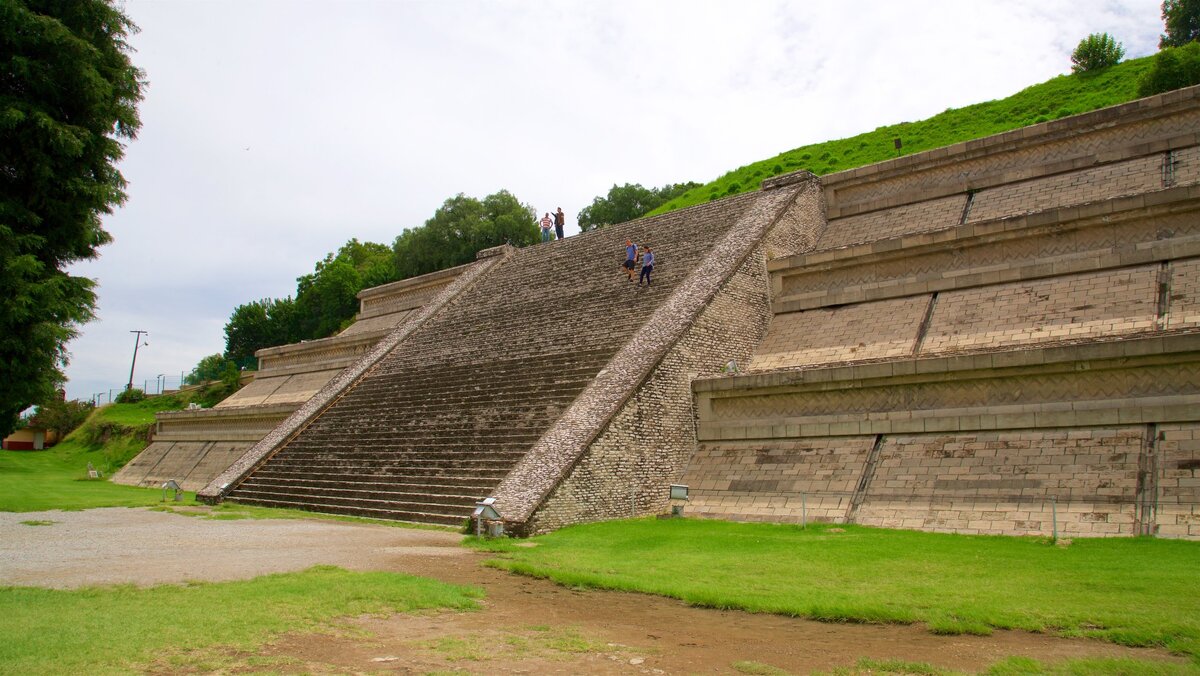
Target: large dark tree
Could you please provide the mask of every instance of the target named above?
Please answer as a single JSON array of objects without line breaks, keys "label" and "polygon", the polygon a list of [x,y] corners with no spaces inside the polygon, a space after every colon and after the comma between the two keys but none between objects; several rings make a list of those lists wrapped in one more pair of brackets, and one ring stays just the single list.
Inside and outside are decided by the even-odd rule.
[{"label": "large dark tree", "polygon": [[123,155],[122,139],[132,139],[140,125],[137,109],[145,82],[142,73],[130,62],[127,37],[138,29],[112,3],[102,0],[0,0],[0,384],[0,434],[11,430],[20,411],[36,402],[50,399],[61,382],[68,355],[66,345],[81,324],[93,318],[96,301],[93,280],[67,275],[67,264],[96,256],[97,248],[111,240],[100,219],[125,200],[125,181],[114,165]]},{"label": "large dark tree", "polygon": [[689,190],[701,186],[697,183],[689,182],[678,184],[669,184],[659,188],[646,188],[639,184],[613,185],[605,197],[597,196],[590,205],[581,210],[578,220],[581,231],[587,231],[608,225],[626,222],[640,217]]},{"label": "large dark tree", "polygon": [[507,243],[517,246],[532,244],[540,237],[535,221],[535,212],[531,207],[521,204],[517,198],[504,189],[481,200],[460,194],[447,200],[423,226],[406,230],[394,242],[396,272],[401,279],[452,267],[473,261],[478,251]]},{"label": "large dark tree", "polygon": [[1166,33],[1160,36],[1159,48],[1180,47],[1190,42],[1200,41],[1200,0],[1164,0],[1161,7]]}]

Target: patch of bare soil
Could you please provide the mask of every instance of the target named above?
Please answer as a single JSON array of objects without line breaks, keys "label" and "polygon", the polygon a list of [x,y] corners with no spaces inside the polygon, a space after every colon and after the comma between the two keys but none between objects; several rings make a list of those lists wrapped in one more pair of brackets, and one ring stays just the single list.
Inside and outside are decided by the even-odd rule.
[{"label": "patch of bare soil", "polygon": [[1092,640],[1069,640],[1023,632],[1001,631],[989,636],[935,636],[919,626],[831,624],[777,616],[695,608],[676,601],[646,595],[565,588],[547,581],[520,577],[482,566],[488,556],[472,552],[469,556],[446,558],[405,557],[393,570],[482,587],[487,594],[482,612],[411,615],[353,620],[353,626],[370,633],[370,639],[349,635],[289,636],[264,649],[260,655],[285,658],[312,671],[407,673],[456,672],[473,673],[588,674],[737,673],[734,664],[751,662],[798,674],[851,666],[861,658],[925,662],[944,668],[975,671],[1010,656],[1025,656],[1047,662],[1084,657],[1128,657],[1182,661],[1160,650],[1132,649]]}]

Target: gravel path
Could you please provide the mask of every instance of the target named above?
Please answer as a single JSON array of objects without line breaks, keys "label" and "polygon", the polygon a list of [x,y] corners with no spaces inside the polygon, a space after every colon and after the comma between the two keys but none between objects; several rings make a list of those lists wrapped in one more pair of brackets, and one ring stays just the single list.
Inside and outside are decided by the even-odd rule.
[{"label": "gravel path", "polygon": [[[462,537],[454,533],[345,522],[317,520],[212,520],[144,509],[106,508],[74,512],[0,513],[0,585],[66,588],[100,584],[128,583],[142,586],[198,580],[219,581],[251,578],[262,574],[301,570],[321,563],[356,570],[391,570],[402,566],[405,557],[460,557],[469,553],[458,545]],[[21,522],[54,522],[47,525],[29,525]]]}]

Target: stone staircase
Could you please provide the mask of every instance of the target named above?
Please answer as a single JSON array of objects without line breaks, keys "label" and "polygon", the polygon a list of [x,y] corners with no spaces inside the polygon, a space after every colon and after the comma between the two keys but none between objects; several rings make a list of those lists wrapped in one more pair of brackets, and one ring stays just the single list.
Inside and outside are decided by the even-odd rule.
[{"label": "stone staircase", "polygon": [[[455,526],[468,517],[476,501],[488,495],[602,370],[623,368],[612,360],[757,198],[753,193],[666,215],[632,222],[517,251],[417,329],[303,429],[226,494],[229,499],[249,503]],[[619,269],[626,238],[652,246],[658,259],[653,287],[638,288]]]}]

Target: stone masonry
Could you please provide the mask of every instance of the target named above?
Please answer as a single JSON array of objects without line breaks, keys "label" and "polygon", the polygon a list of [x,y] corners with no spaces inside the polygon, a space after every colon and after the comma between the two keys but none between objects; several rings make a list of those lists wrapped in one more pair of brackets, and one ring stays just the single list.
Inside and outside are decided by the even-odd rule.
[{"label": "stone masonry", "polygon": [[[691,486],[688,515],[788,522],[814,520],[969,533],[1200,537],[1200,88],[1192,88],[817,179],[802,172],[765,180],[762,190],[525,249],[492,250],[346,368],[199,493],[208,502],[224,499],[432,523],[461,524],[480,498],[491,497],[507,532],[527,536],[574,523],[665,512],[672,482]],[[617,269],[625,238],[655,247],[655,286],[638,290]]]},{"label": "stone masonry", "polygon": [[804,519],[955,532],[1087,536],[1152,534],[1200,538],[1196,429],[1200,416],[1200,341],[1196,314],[1200,269],[1200,87],[823,178],[829,223],[813,248],[771,262],[773,319],[746,375],[705,377],[695,380],[698,447],[682,479],[694,489],[690,513],[713,517],[796,522]]},{"label": "stone masonry", "polygon": [[[361,373],[311,400],[311,412],[294,415],[289,430],[278,430],[201,493],[203,497],[444,524],[461,524],[481,497],[494,495],[513,532],[539,528],[532,515],[588,445],[573,440],[595,437],[611,417],[597,412],[618,410],[695,317],[763,242],[767,229],[784,215],[809,176],[775,189],[510,252],[451,301],[438,305],[421,324],[357,370]],[[653,246],[658,258],[653,286],[638,289],[619,269],[625,238]],[[758,322],[740,330],[754,332],[733,355],[746,358],[767,318],[765,261],[758,255],[748,291],[729,290],[731,297],[757,304]],[[692,447],[690,429],[675,429],[675,466],[659,475],[677,475]],[[686,421],[691,418],[687,379],[676,379],[673,406]],[[728,353],[714,344],[708,372],[725,363]],[[787,253],[796,233],[783,232],[770,242]]]},{"label": "stone masonry", "polygon": [[205,487],[316,393],[339,372],[354,363],[397,326],[464,271],[459,267],[360,291],[360,310],[353,324],[337,336],[290,345],[265,348],[255,352],[260,364],[252,381],[211,409],[158,412],[152,442],[114,476],[114,482],[132,485],[158,486],[172,479],[191,492]]}]

